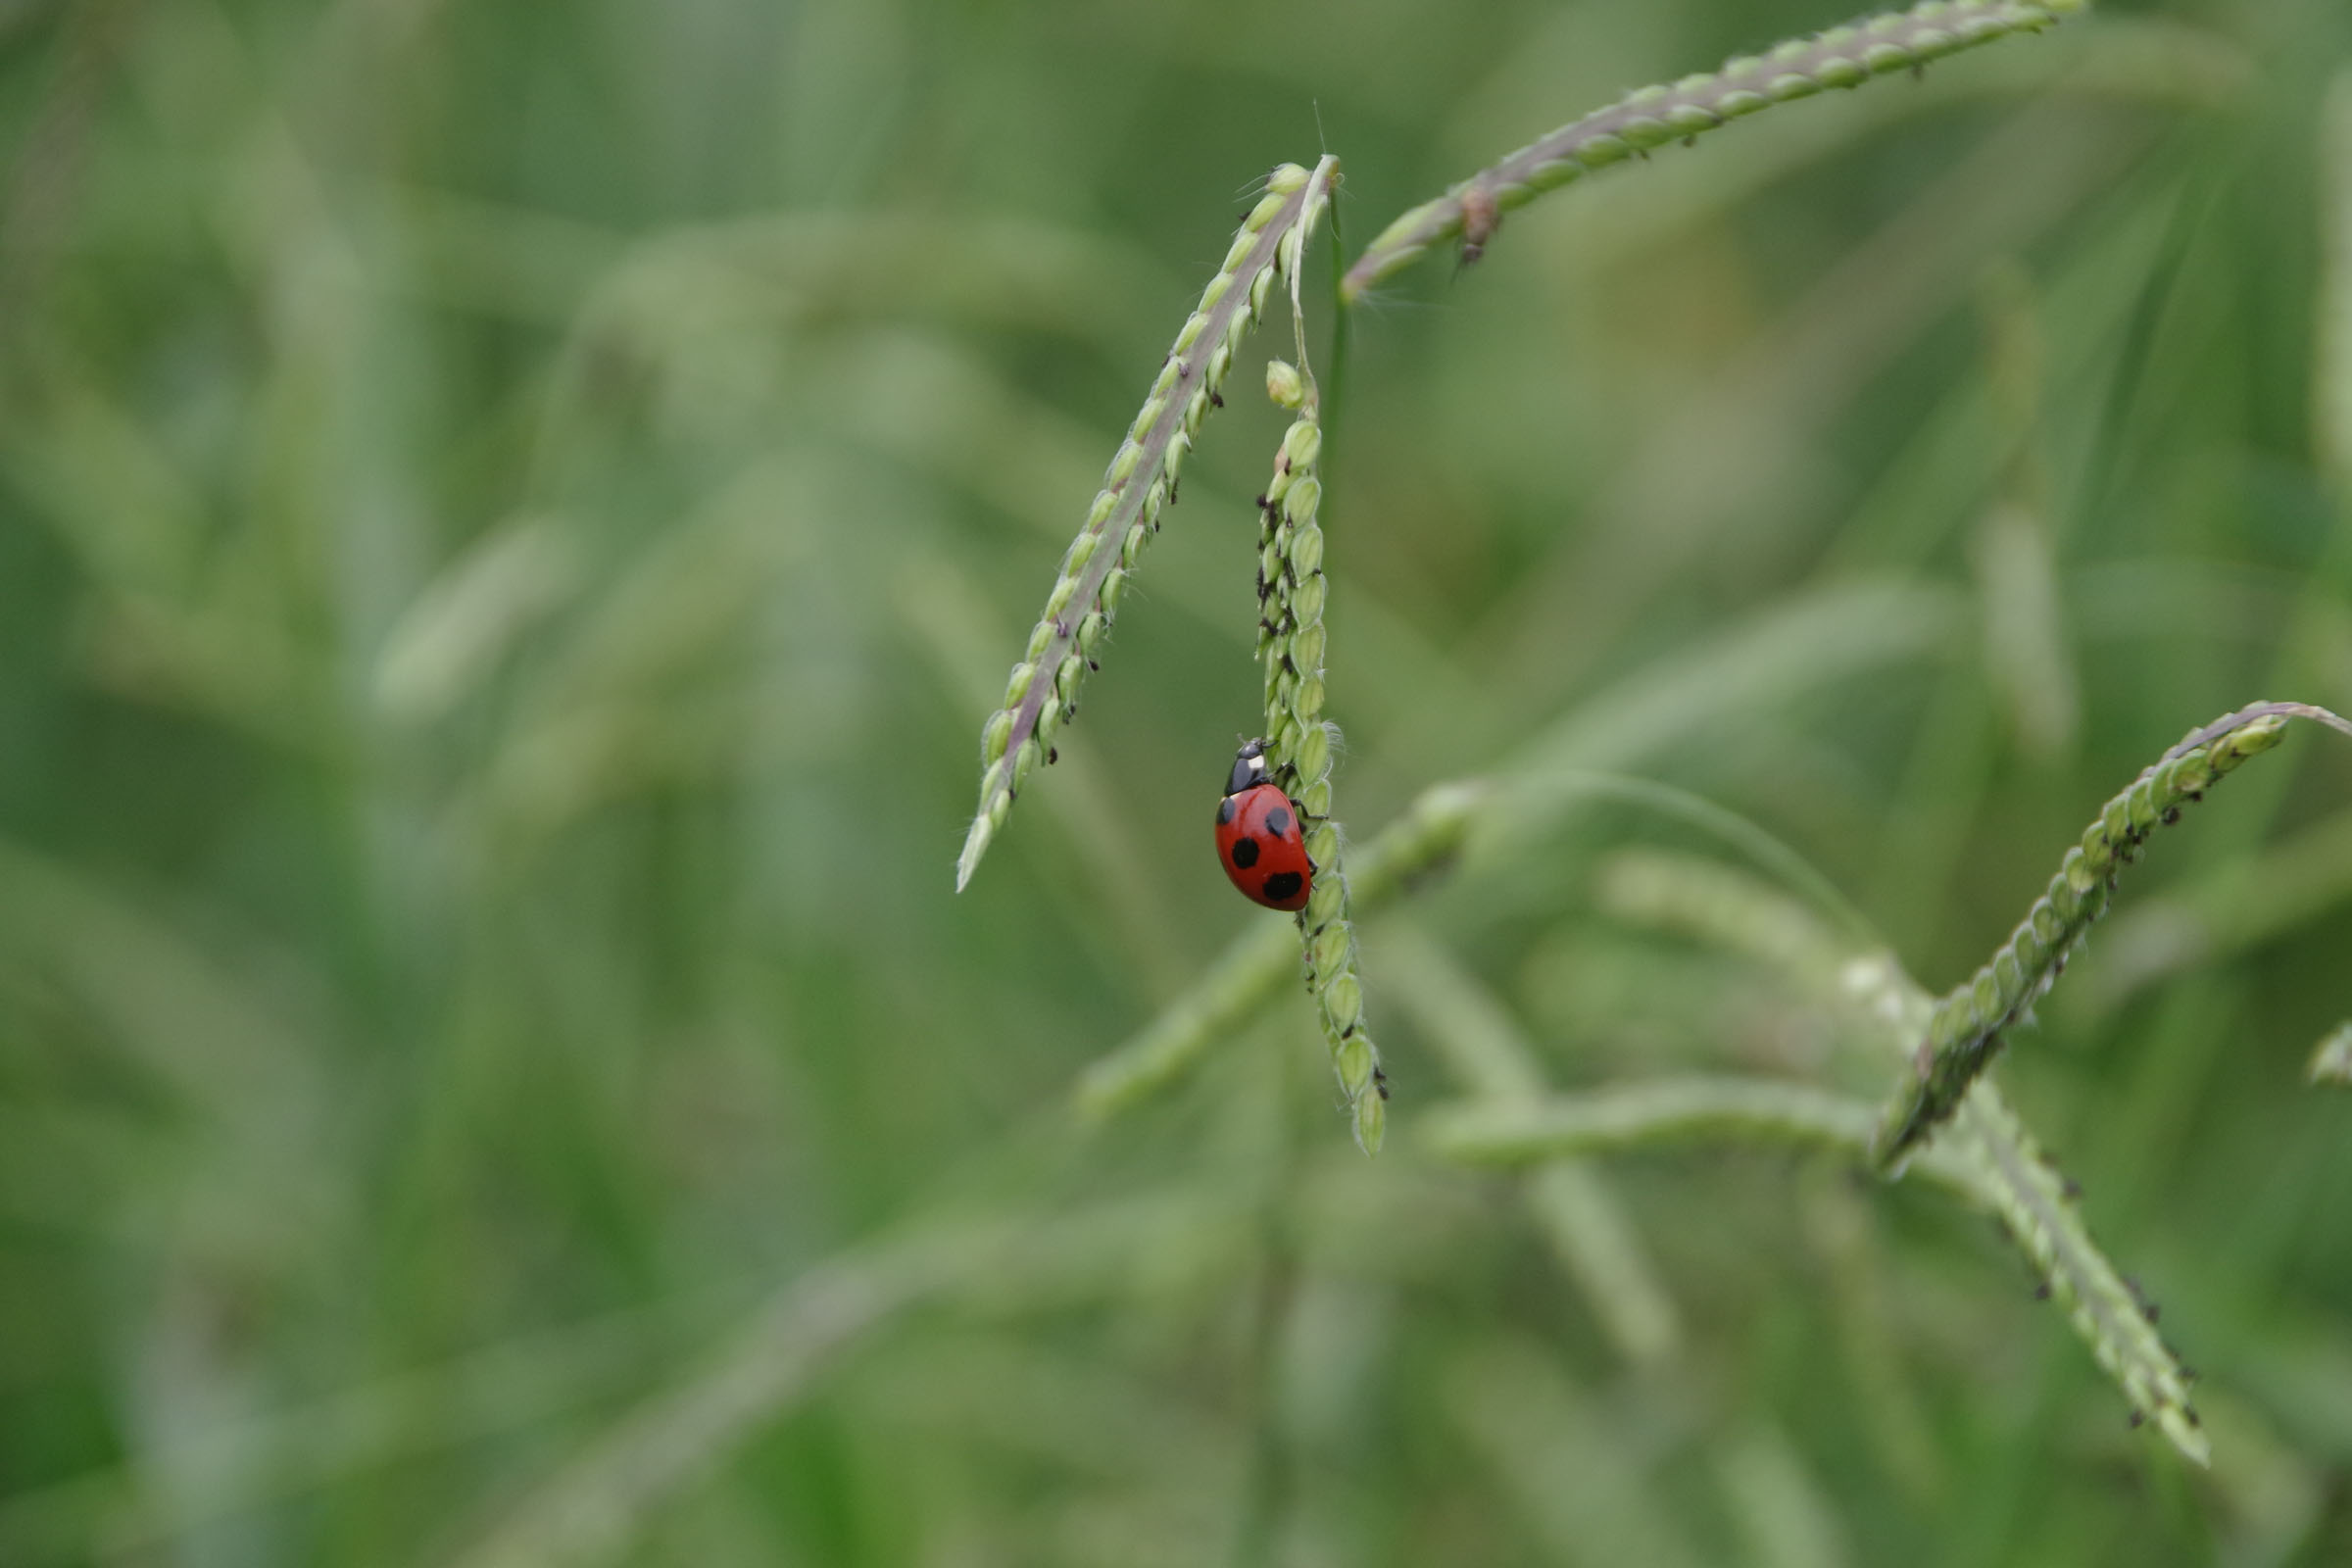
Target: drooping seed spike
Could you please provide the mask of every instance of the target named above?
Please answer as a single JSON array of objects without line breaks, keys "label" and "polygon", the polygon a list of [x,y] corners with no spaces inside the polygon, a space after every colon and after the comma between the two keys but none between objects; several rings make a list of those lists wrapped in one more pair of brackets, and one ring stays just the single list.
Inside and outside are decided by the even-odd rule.
[{"label": "drooping seed spike", "polygon": [[1869,78],[2017,33],[2040,31],[2084,7],[2086,0],[1929,0],[1910,9],[1779,45],[1759,57],[1735,58],[1716,71],[1637,91],[1512,153],[1395,220],[1349,267],[1340,287],[1343,305],[1352,305],[1371,287],[1442,245],[1459,239],[1463,264],[1475,262],[1494,236],[1500,214],[1587,172],[1678,139],[1688,143],[1736,118],[1834,87],[1856,87]]},{"label": "drooping seed spike", "polygon": [[1263,506],[1259,574],[1266,605],[1261,642],[1269,774],[1313,821],[1306,840],[1315,874],[1307,905],[1297,915],[1304,973],[1357,1142],[1367,1153],[1377,1152],[1385,1133],[1387,1093],[1378,1051],[1367,1031],[1342,834],[1330,815],[1331,732],[1324,717],[1324,534],[1318,519],[1323,491],[1316,469],[1322,443],[1317,388],[1305,367],[1302,341],[1300,363],[1269,373],[1269,396],[1298,415],[1282,439]]},{"label": "drooping seed spike", "polygon": [[[1184,323],[1125,439],[1120,442],[1000,708],[983,724],[984,770],[978,806],[956,865],[956,888],[964,888],[1008,812],[1040,735],[1051,728],[1048,712],[1074,713],[1076,687],[1099,660],[1100,646],[1074,647],[1090,625],[1097,644],[1111,620],[1126,572],[1134,567],[1174,492],[1193,435],[1218,397],[1236,344],[1257,322],[1282,257],[1295,255],[1323,213],[1337,177],[1337,160],[1326,156],[1312,170],[1284,164],[1269,176],[1264,194],[1244,219],[1221,267]],[[1010,772],[997,770],[994,761],[1009,753],[1016,760]]]}]

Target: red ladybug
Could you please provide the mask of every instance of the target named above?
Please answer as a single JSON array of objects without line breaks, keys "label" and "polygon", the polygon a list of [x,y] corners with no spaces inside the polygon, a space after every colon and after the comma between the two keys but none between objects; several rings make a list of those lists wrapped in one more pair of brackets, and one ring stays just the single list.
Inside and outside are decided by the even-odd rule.
[{"label": "red ladybug", "polygon": [[1236,888],[1252,901],[1272,908],[1294,911],[1303,908],[1310,895],[1314,867],[1305,851],[1298,808],[1280,788],[1268,782],[1263,740],[1252,740],[1240,748],[1215,817],[1215,835],[1220,862]]}]

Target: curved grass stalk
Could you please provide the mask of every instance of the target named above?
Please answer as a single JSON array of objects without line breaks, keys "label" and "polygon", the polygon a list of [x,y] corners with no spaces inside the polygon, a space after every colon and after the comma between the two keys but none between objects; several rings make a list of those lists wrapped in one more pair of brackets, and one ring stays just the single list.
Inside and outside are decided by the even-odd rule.
[{"label": "curved grass stalk", "polygon": [[2017,33],[2042,30],[2084,6],[2085,0],[1930,0],[1923,4],[1781,44],[1761,56],[1733,59],[1716,72],[1647,87],[1531,143],[1394,220],[1349,268],[1342,283],[1342,303],[1350,306],[1371,287],[1448,240],[1461,239],[1464,262],[1478,258],[1505,214],[1549,189],[1670,141],[1690,138],[1778,103],[1808,97],[1832,87],[1854,87],[1876,74],[1918,68],[1935,59]]},{"label": "curved grass stalk", "polygon": [[925,1307],[958,1303],[991,1313],[1065,1306],[1072,1298],[1133,1290],[1139,1261],[1170,1248],[1203,1246],[1203,1237],[1233,1235],[1235,1218],[1224,1196],[1162,1189],[1034,1210],[965,1211],[958,1201],[913,1229],[854,1246],[784,1284],[698,1367],[614,1419],[453,1557],[456,1568],[583,1568],[642,1560],[641,1537],[663,1508],[811,1393],[839,1361]]},{"label": "curved grass stalk", "polygon": [[1909,1072],[1884,1109],[1877,1141],[1876,1163],[1884,1170],[1899,1169],[1904,1159],[1938,1123],[1949,1117],[2015,1027],[2061,973],[2071,953],[2107,906],[2122,870],[2156,827],[2178,820],[2180,809],[2248,760],[2278,746],[2290,719],[2304,717],[2352,734],[2352,723],[2312,704],[2257,703],[2192,732],[2112,800],[2065,857],[2057,873],[2001,949],[1967,982],[1936,1002]]},{"label": "curved grass stalk", "polygon": [[536,1568],[623,1561],[650,1514],[765,1421],[794,1402],[829,1365],[856,1343],[917,1303],[1006,1260],[1018,1231],[990,1221],[853,1253],[809,1271],[784,1289],[713,1356],[707,1370],[645,1403],[525,1498],[504,1522],[457,1559],[461,1568]]},{"label": "curved grass stalk", "polygon": [[[1428,1113],[1421,1135],[1435,1153],[1465,1164],[1518,1166],[1572,1156],[1600,1154],[1647,1148],[1739,1142],[1817,1148],[1867,1157],[1876,1108],[1866,1101],[1793,1082],[1730,1076],[1694,1076],[1528,1099],[1456,1102]],[[1970,1198],[1985,1198],[1975,1166],[1954,1156],[1921,1161],[1920,1172]]]},{"label": "curved grass stalk", "polygon": [[1185,457],[1206,413],[1222,402],[1219,390],[1240,343],[1260,317],[1279,273],[1296,270],[1306,236],[1327,205],[1338,163],[1328,155],[1311,171],[1284,164],[1269,177],[1267,191],[1243,221],[1220,270],[1182,328],[1068,552],[1022,660],[1010,673],[1002,708],[984,723],[979,806],[957,862],[956,889],[964,887],[1034,768],[1053,760],[1054,735],[1076,711],[1076,697],[1113,623],[1126,580],[1176,490]]}]

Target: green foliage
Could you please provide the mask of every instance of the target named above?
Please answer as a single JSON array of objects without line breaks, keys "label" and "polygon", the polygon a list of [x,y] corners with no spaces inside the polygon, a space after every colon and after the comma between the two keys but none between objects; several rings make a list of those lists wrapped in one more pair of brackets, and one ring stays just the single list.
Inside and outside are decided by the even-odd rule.
[{"label": "green foliage", "polygon": [[[1936,13],[1830,32],[1812,4],[967,6],[942,0],[674,7],[60,1],[0,17],[0,1563],[1807,1562],[2336,1562],[2352,1551],[2346,1105],[2300,1071],[2347,1010],[2352,749],[2288,741],[2170,836],[1999,1062],[1916,1156],[2010,1232],[2005,1248],[1928,1182],[1855,1188],[1853,1145],[1947,980],[1971,975],[2089,812],[2186,724],[2264,691],[2352,706],[2345,441],[2349,17],[2322,0],[2119,10],[1907,73]],[[1135,403],[1257,193],[1241,182],[1322,139],[1347,162],[1350,228],[1416,214],[1322,376],[1325,620],[1362,979],[1398,1099],[1380,1161],[1339,1138],[1294,929],[1239,903],[1208,861],[1208,793],[1257,711],[1250,504],[1285,421],[1238,397],[1182,465],[1186,506],[1120,601],[1115,644],[1053,772],[959,897],[944,874],[972,819],[971,732],[1123,442],[1138,453],[1113,512],[1151,498],[1198,394]],[[1544,203],[1461,176],[1592,103],[1658,118],[1624,89],[1790,37],[1874,72],[1875,27],[1912,29],[1865,89],[1776,106],[1676,154],[1594,172]],[[1725,1079],[1838,1106],[1844,1151],[1625,1151],[1479,1173],[1432,1151],[1444,1101],[1489,1115]],[[1085,617],[1036,653],[1040,728]],[[2205,1374],[2195,1429],[2151,1306]],[[1477,268],[1393,270],[1458,235]],[[2055,7],[1948,7],[2034,26]],[[1293,255],[1310,325],[1335,305]]]}]

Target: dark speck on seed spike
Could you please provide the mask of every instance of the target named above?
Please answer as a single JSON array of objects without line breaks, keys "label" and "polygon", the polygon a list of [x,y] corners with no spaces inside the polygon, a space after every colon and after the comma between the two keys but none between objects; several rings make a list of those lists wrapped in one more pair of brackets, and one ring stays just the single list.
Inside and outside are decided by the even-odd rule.
[{"label": "dark speck on seed spike", "polygon": [[2039,1301],[2050,1299],[2052,1293],[2052,1287],[2046,1280],[2037,1284],[2034,1291],[2034,1300]]},{"label": "dark speck on seed spike", "polygon": [[1220,393],[1212,391],[1210,394],[1210,399],[1212,407],[1220,409],[1225,405]]},{"label": "dark speck on seed spike", "polygon": [[1458,268],[1471,266],[1481,259],[1499,222],[1498,206],[1494,192],[1483,184],[1473,184],[1463,195],[1460,202],[1462,236]]}]

